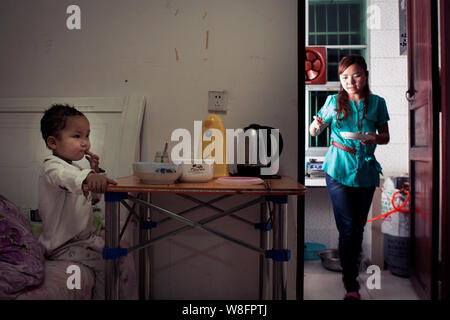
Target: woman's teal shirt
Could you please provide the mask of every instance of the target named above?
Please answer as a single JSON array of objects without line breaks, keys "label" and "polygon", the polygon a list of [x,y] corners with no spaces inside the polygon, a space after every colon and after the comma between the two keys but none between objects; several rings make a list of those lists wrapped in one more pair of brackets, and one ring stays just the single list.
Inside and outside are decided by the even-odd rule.
[{"label": "woman's teal shirt", "polygon": [[[369,107],[365,117],[362,121],[364,102],[360,101],[357,107],[353,101],[350,101],[350,113],[345,120],[337,120],[337,94],[328,96],[326,102],[316,115],[323,119],[325,123],[330,125],[331,131],[331,136],[330,146],[326,155],[323,168],[326,173],[342,184],[352,187],[364,187],[379,186],[380,180],[381,167],[374,155],[376,144],[366,146],[356,140],[349,140],[342,137],[340,132],[376,132],[376,129],[380,127],[390,120],[386,104],[385,99],[372,93],[369,98]],[[349,153],[332,145],[331,141],[335,141],[351,148],[356,149],[356,154]]]}]

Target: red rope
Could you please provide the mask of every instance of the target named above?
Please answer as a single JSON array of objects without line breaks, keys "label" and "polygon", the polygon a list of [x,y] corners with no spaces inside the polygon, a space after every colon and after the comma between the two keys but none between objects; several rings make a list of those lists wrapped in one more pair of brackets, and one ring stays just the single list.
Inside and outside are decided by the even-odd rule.
[{"label": "red rope", "polygon": [[[394,209],[379,216],[368,220],[366,221],[369,222],[375,221],[377,220],[386,217],[391,214],[398,211],[404,213],[405,213],[409,212],[409,208],[404,210],[401,210],[405,207],[409,200],[409,191],[405,189],[407,188],[401,188],[403,189],[397,191],[393,194],[391,202]],[[403,191],[407,193],[406,201],[405,199],[404,203],[401,206],[397,208],[394,203],[394,200],[397,194]]]}]

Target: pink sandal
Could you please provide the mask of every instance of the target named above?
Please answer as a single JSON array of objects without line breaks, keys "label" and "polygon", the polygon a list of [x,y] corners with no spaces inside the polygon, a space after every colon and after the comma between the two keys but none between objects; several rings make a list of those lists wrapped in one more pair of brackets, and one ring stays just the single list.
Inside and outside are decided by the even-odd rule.
[{"label": "pink sandal", "polygon": [[345,296],[344,295],[344,300],[360,300],[361,298],[359,293],[357,292],[347,292]]}]

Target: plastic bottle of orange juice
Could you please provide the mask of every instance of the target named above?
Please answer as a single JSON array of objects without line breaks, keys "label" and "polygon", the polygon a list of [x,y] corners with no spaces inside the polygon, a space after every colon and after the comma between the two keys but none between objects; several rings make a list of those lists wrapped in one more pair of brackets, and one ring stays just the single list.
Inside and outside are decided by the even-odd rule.
[{"label": "plastic bottle of orange juice", "polygon": [[222,119],[218,115],[214,114],[211,114],[206,117],[202,123],[202,159],[214,159],[214,178],[228,176],[228,166],[226,162],[226,136],[224,124]]}]

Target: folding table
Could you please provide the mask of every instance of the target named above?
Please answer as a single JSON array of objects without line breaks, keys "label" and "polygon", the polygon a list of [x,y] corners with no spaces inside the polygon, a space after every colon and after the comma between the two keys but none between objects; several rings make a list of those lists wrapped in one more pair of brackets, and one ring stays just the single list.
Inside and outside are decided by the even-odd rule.
[{"label": "folding table", "polygon": [[[140,278],[140,298],[149,298],[149,258],[143,249],[165,238],[170,237],[193,228],[197,228],[216,236],[245,247],[258,253],[264,257],[262,267],[262,285],[260,295],[262,299],[270,298],[269,285],[270,281],[269,264],[273,259],[272,299],[286,299],[287,277],[287,262],[290,258],[290,252],[287,247],[287,210],[288,196],[301,196],[305,194],[306,188],[295,180],[284,176],[278,179],[265,179],[263,184],[244,185],[228,184],[221,184],[215,179],[205,183],[178,183],[167,185],[153,185],[143,184],[135,175],[116,179],[118,185],[108,185],[105,195],[105,247],[103,251],[103,257],[106,261],[105,270],[105,299],[119,299],[119,258],[138,249],[140,254],[139,272]],[[208,227],[207,223],[226,216],[231,216],[237,219],[246,220],[232,214],[256,204],[261,204],[262,223],[254,226],[261,230],[262,236],[261,247],[257,247]],[[176,213],[151,203],[149,195],[155,193],[175,194],[198,204],[197,206],[180,213]],[[154,222],[148,220],[148,208],[154,209],[170,218],[183,222],[185,226],[157,237],[150,239],[148,230],[155,226]],[[120,239],[132,215],[137,216],[140,222],[140,241],[136,246],[128,248],[119,248]],[[228,210],[223,210],[216,207],[212,203],[228,197],[233,197],[237,195],[255,195],[259,197]],[[219,212],[198,222],[186,218],[182,214],[200,207],[206,207]],[[128,210],[129,214],[124,225],[120,231],[120,203]],[[193,197],[202,194],[214,194],[219,197],[206,202]],[[269,202],[273,203],[271,227],[268,222],[269,213],[265,208]],[[269,249],[270,237],[271,233],[273,238],[273,247]],[[135,206],[140,206],[140,215],[135,210]],[[132,206],[124,200],[132,201]]]}]

